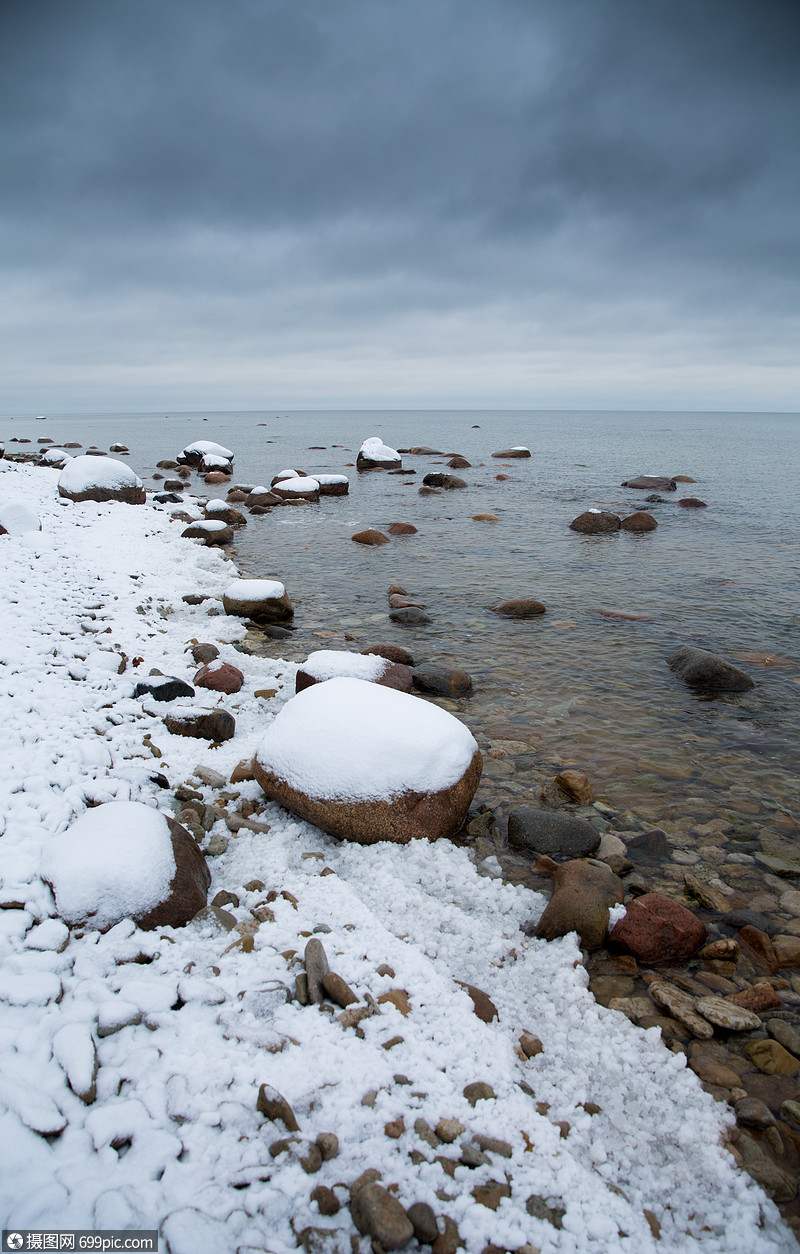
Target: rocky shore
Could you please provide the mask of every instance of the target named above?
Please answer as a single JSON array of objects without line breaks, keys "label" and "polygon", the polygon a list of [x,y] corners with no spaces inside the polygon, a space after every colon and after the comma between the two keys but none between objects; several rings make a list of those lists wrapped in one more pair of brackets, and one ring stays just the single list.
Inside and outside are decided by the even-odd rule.
[{"label": "rocky shore", "polygon": [[[39,1184],[39,1211],[9,1212],[18,1225],[65,1208],[79,1226],[159,1226],[173,1254],[190,1248],[355,1249],[513,1250],[710,1249],[793,1249],[800,1150],[800,867],[794,860],[791,820],[753,833],[746,808],[717,814],[687,798],[679,819],[620,809],[575,762],[555,763],[501,709],[478,725],[470,716],[471,677],[463,668],[407,652],[385,660],[409,673],[405,691],[386,696],[433,706],[470,725],[484,773],[451,840],[358,848],[287,814],[251,765],[266,727],[276,728],[303,661],[318,690],[333,681],[292,630],[284,585],[265,596],[283,614],[254,615],[228,591],[237,579],[212,532],[182,539],[173,521],[237,526],[193,504],[176,514],[127,504],[56,503],[56,470],[14,467],[4,472],[42,526],[0,538],[17,548],[8,594],[24,626],[1,659],[10,676],[9,811],[4,822],[0,990],[19,1040],[44,1041],[26,1060],[9,1040],[11,1071],[42,1097],[7,1096],[9,1129]],[[58,913],[58,880],[40,878],[39,849],[102,807],[138,802],[154,807],[187,833],[211,873],[206,906],[151,927],[130,908],[102,932]],[[387,623],[424,624],[429,608],[398,586],[387,592]],[[531,599],[491,607],[512,618],[542,615],[547,607]],[[386,645],[352,637],[337,652],[379,658]],[[310,489],[263,504],[269,489],[248,492],[266,509],[302,506]],[[42,619],[35,615],[33,592],[60,589]],[[31,759],[20,788],[16,736]],[[197,1179],[207,1180],[206,1205],[197,1204]],[[396,468],[385,447],[368,450]],[[80,1180],[65,1164],[78,1155]],[[59,744],[69,726],[75,749]],[[91,884],[95,864],[77,870]],[[202,1046],[187,1053],[187,1031]]]}]

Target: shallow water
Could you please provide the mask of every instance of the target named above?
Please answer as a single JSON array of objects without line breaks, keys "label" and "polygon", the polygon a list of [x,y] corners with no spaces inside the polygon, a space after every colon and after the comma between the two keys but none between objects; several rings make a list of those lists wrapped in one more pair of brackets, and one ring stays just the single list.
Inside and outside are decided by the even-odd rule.
[{"label": "shallow water", "polygon": [[[505,756],[488,757],[478,800],[501,810],[537,794],[542,782],[567,763],[587,771],[600,797],[651,822],[732,817],[743,839],[772,831],[794,841],[798,795],[797,745],[800,728],[800,542],[795,525],[793,466],[800,446],[798,415],[433,412],[416,412],[189,415],[106,415],[0,419],[0,435],[9,452],[31,448],[9,443],[11,437],[128,444],[133,467],[149,481],[157,463],[196,438],[214,439],[236,451],[234,482],[266,483],[284,467],[348,473],[351,495],[252,517],[236,537],[236,560],[244,573],[282,578],[297,609],[292,640],[268,643],[269,651],[299,660],[314,648],[359,646],[381,640],[405,644],[419,660],[445,661],[471,672],[475,695],[447,705],[469,724],[485,749],[500,740],[527,742]],[[671,674],[663,659],[687,641],[734,655],[747,651],[783,659],[777,666],[742,660],[757,686],[743,696],[699,697]],[[420,498],[423,474],[444,467],[445,456],[403,456],[408,475],[358,474],[352,464],[362,439],[377,434],[395,448],[423,444],[464,455],[473,467],[456,472],[469,488]],[[586,508],[604,505],[625,510],[651,509],[660,526],[646,535],[578,536],[567,525]],[[646,493],[619,487],[622,480],[641,473],[684,474],[696,479],[654,506],[644,504]],[[394,582],[427,605],[432,624],[405,628],[389,622],[386,589]],[[393,521],[411,521],[419,532],[377,549],[354,545],[350,535],[367,525],[384,529]],[[499,618],[488,607],[503,599],[530,596],[545,602],[547,614],[523,623]],[[531,459],[499,462],[490,453],[519,443],[532,449]],[[673,502],[686,494],[706,500],[706,510],[683,510]],[[602,617],[601,607],[648,615],[635,621]],[[220,495],[195,476],[192,487],[202,495]],[[482,511],[497,514],[497,523],[471,521]]]}]

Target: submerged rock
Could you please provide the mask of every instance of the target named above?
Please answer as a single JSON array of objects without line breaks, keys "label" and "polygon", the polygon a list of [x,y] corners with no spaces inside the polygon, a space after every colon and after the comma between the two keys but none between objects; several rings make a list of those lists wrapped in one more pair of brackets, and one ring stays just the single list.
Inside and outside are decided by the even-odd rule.
[{"label": "submerged rock", "polygon": [[604,942],[609,930],[609,908],[624,901],[623,883],[607,866],[585,861],[568,861],[558,866],[553,876],[553,895],[536,928],[536,937],[551,940],[576,930],[584,946],[590,949],[599,948]]},{"label": "submerged rock", "polygon": [[666,657],[667,666],[691,687],[706,690],[743,692],[754,688],[754,682],[748,674],[726,659],[709,651],[691,646],[685,646]]},{"label": "submerged rock", "polygon": [[414,668],[412,676],[413,685],[421,691],[437,695],[455,698],[469,695],[473,690],[472,678],[464,671],[454,667],[425,663]]},{"label": "submerged rock", "polygon": [[581,534],[595,534],[610,533],[618,531],[621,525],[620,519],[617,514],[606,510],[590,509],[577,516],[569,525],[571,529]]},{"label": "submerged rock", "polygon": [[623,530],[640,533],[652,531],[657,528],[658,524],[651,514],[645,511],[639,511],[627,516],[622,519],[620,525]]},{"label": "submerged rock", "polygon": [[493,613],[506,617],[512,618],[525,619],[537,616],[546,612],[546,606],[538,600],[527,598],[525,599],[512,599],[491,607]]},{"label": "submerged rock", "polygon": [[513,447],[495,452],[491,456],[498,459],[515,459],[530,458],[531,454],[530,450],[523,446],[513,446]]}]

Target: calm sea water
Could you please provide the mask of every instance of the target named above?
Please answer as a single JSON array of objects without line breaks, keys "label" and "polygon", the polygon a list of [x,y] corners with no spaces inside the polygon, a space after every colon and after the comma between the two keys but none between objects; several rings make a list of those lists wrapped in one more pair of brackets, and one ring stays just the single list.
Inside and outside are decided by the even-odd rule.
[{"label": "calm sea water", "polygon": [[[800,548],[795,502],[800,432],[799,415],[477,411],[73,415],[0,419],[0,437],[71,439],[103,448],[118,440],[131,448],[130,464],[149,482],[158,462],[198,437],[216,440],[236,452],[234,481],[266,484],[283,468],[348,473],[351,495],[252,518],[236,539],[236,560],[245,574],[281,577],[295,604],[297,630],[290,642],[275,642],[273,652],[299,660],[315,647],[359,647],[379,640],[403,643],[420,659],[453,663],[472,673],[475,695],[450,705],[486,746],[501,739],[527,742],[531,752],[489,759],[478,799],[503,808],[535,793],[540,780],[566,764],[582,767],[609,803],[654,821],[727,814],[753,836],[797,808],[800,675]],[[757,685],[744,696],[699,697],[668,671],[664,657],[685,642],[726,653],[768,655],[778,662],[740,661]],[[411,475],[357,474],[353,465],[360,442],[375,434],[395,448],[422,445],[465,456],[473,466],[457,473],[470,487],[425,498],[417,493],[425,473],[443,467],[445,456],[403,456]],[[585,508],[651,508],[660,526],[650,534],[581,537],[567,524]],[[619,487],[622,480],[641,473],[690,475],[694,480],[654,507],[643,504],[645,493]],[[428,606],[430,626],[403,627],[390,624],[385,590],[394,582]],[[411,521],[419,532],[377,549],[352,544],[351,535],[367,525],[383,529],[393,521]],[[548,606],[545,616],[521,623],[498,618],[487,607],[509,597],[536,597]],[[490,454],[509,445],[528,445],[533,457],[501,464]],[[646,613],[647,620],[629,621],[600,616],[601,608]],[[706,510],[684,510],[674,503],[683,494],[706,500]],[[496,513],[498,523],[474,522],[472,514]],[[203,495],[218,495],[195,477],[192,487]]]}]

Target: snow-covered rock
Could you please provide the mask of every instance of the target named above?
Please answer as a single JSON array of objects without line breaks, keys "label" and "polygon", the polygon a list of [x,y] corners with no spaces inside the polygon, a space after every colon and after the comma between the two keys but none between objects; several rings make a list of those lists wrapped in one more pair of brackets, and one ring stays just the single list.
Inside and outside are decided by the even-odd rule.
[{"label": "snow-covered rock", "polygon": [[186,538],[202,540],[207,547],[232,543],[233,534],[229,525],[219,518],[208,520],[199,520],[187,526],[181,534]]},{"label": "snow-covered rock", "polygon": [[344,474],[325,473],[313,475],[319,484],[320,494],[333,496],[346,495],[349,493],[349,480]]},{"label": "snow-covered rock", "polygon": [[223,595],[223,604],[226,614],[251,619],[252,621],[272,624],[285,622],[293,617],[294,611],[283,584],[279,580],[259,579],[236,579],[227,586]]},{"label": "snow-covered rock", "polygon": [[344,650],[320,650],[311,653],[296,673],[296,693],[314,684],[339,677],[351,677],[397,689],[408,693],[412,687],[411,669],[407,666],[398,664],[377,655],[367,655]]},{"label": "snow-covered rock", "polygon": [[309,687],[289,701],[280,711],[259,744],[253,764],[257,780],[268,796],[335,836],[363,844],[387,841],[404,844],[416,836],[431,839],[453,835],[460,827],[481,776],[482,756],[470,731],[449,713],[418,698],[356,678],[340,677]]},{"label": "snow-covered rock", "polygon": [[145,504],[146,496],[142,481],[128,466],[114,458],[83,455],[68,460],[61,472],[58,482],[59,496],[76,501],[94,500],[99,502],[122,501],[132,504]]},{"label": "snow-covered rock", "polygon": [[26,503],[18,501],[7,501],[0,504],[0,534],[19,535],[27,532],[41,530],[41,522],[37,513]]},{"label": "snow-covered rock", "polygon": [[186,446],[178,455],[176,460],[181,464],[193,466],[199,466],[206,457],[215,457],[221,459],[228,465],[233,462],[234,453],[230,450],[219,444],[212,441],[198,440]]},{"label": "snow-covered rock", "polygon": [[316,478],[298,475],[285,479],[278,480],[272,487],[272,493],[281,499],[290,500],[299,500],[318,501],[320,493],[320,485]]},{"label": "snow-covered rock", "polygon": [[382,468],[400,468],[402,464],[400,454],[395,450],[384,444],[379,437],[370,437],[362,443],[357,456],[357,469],[361,471]]},{"label": "snow-covered rock", "polygon": [[166,926],[182,926],[205,906],[210,876],[203,856],[189,833],[177,823],[150,806],[137,802],[110,802],[87,811],[66,830],[53,837],[43,850],[42,877],[53,888],[58,914],[66,923],[104,931],[126,918],[132,918],[144,929]]}]

